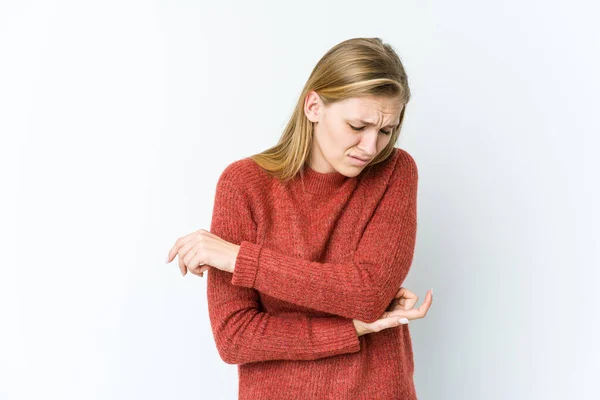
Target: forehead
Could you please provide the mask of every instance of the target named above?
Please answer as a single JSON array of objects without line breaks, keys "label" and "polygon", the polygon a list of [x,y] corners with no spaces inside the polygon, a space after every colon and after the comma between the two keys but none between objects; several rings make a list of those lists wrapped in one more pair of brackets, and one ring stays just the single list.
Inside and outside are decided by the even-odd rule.
[{"label": "forehead", "polygon": [[381,118],[393,120],[394,118],[398,119],[404,105],[399,98],[367,96],[369,97],[355,97],[346,99],[336,103],[341,111],[350,116],[359,118],[376,119]]}]

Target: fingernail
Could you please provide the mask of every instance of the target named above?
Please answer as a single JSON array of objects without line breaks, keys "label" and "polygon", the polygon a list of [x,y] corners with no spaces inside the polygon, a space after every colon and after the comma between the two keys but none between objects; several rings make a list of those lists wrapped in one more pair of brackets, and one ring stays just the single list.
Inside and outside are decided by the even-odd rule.
[{"label": "fingernail", "polygon": [[404,324],[408,324],[409,322],[410,321],[406,318],[401,318],[400,320],[399,318],[399,323]]},{"label": "fingernail", "polygon": [[431,289],[431,294],[433,298],[433,290],[431,287],[430,291]]},{"label": "fingernail", "polygon": [[185,275],[183,271],[180,271],[182,276],[184,276]]}]

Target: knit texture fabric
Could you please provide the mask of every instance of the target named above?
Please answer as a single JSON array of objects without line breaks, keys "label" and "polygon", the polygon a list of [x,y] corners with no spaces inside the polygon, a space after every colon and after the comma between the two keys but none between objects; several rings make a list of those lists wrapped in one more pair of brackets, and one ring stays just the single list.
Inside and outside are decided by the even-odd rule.
[{"label": "knit texture fabric", "polygon": [[292,181],[285,184],[271,177],[250,158],[235,161],[227,166],[218,179],[210,231],[225,240],[240,245],[233,274],[210,267],[207,278],[207,302],[211,326],[219,356],[227,363],[238,365],[239,399],[395,399],[412,400],[417,398],[413,380],[414,368],[412,345],[408,324],[358,336],[352,321],[374,322],[387,309],[408,273],[413,259],[417,225],[417,167],[413,158],[404,150],[396,148],[384,162],[366,168],[356,177],[347,177],[337,172],[319,174],[307,165]]}]

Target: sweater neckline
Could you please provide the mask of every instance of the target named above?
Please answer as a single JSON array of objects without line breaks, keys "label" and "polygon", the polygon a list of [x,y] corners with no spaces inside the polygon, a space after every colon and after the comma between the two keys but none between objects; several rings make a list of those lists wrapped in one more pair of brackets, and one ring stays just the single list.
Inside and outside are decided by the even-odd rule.
[{"label": "sweater neckline", "polygon": [[346,176],[336,171],[328,173],[321,173],[314,170],[305,162],[303,170],[301,170],[300,175],[301,185],[303,184],[305,190],[312,193],[321,194],[327,194],[338,190],[349,180],[353,179]]}]

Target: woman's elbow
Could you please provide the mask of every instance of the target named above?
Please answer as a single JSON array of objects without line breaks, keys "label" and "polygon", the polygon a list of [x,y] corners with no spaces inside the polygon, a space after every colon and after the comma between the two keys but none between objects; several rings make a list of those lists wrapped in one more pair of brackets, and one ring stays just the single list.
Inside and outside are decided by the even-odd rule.
[{"label": "woman's elbow", "polygon": [[235,356],[230,353],[223,353],[219,352],[220,355],[222,360],[226,363],[232,365],[234,365],[241,364],[241,363]]},{"label": "woman's elbow", "polygon": [[239,364],[240,362],[237,352],[236,352],[228,339],[222,337],[218,337],[216,341],[216,345],[218,353],[220,357],[225,363],[230,364]]},{"label": "woman's elbow", "polygon": [[248,347],[245,343],[248,338],[245,333],[252,319],[258,312],[254,309],[248,309],[236,312],[235,318],[232,313],[223,318],[218,320],[214,319],[211,321],[214,340],[217,348],[218,354],[225,363],[230,364],[242,364],[248,362]]}]

